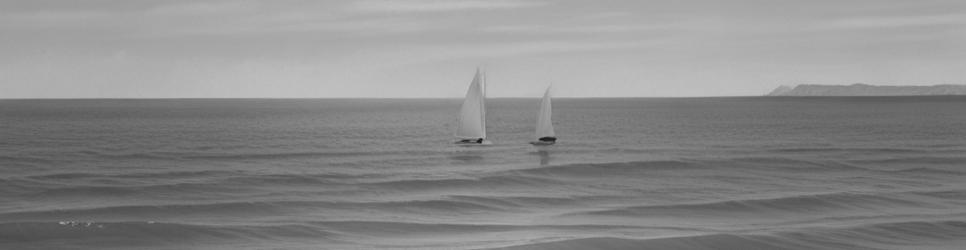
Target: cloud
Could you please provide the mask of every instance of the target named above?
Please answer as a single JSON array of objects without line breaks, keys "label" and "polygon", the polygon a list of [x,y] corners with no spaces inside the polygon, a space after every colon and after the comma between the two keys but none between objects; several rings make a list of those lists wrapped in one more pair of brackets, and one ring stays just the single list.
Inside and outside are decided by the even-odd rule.
[{"label": "cloud", "polygon": [[243,1],[236,1],[232,2],[174,2],[137,8],[117,9],[107,6],[83,8],[53,8],[32,10],[10,11],[6,13],[0,13],[0,28],[17,29],[48,28],[71,28],[76,30],[105,29],[150,29],[168,26],[172,24],[189,23],[185,26],[197,25],[211,19],[241,19],[258,11],[258,3]]},{"label": "cloud", "polygon": [[436,44],[416,46],[410,46],[403,50],[394,48],[373,50],[356,54],[354,59],[360,63],[367,62],[380,62],[388,67],[419,64],[436,63],[446,61],[490,61],[553,54],[558,55],[562,54],[594,51],[621,50],[629,50],[649,47],[655,44],[650,41],[567,41],[545,40],[543,41],[533,41],[468,44]]},{"label": "cloud", "polygon": [[475,10],[498,9],[509,9],[535,7],[546,5],[546,3],[542,2],[518,0],[364,0],[355,2],[350,5],[350,10],[369,12],[435,12],[454,11]]},{"label": "cloud", "polygon": [[932,26],[949,25],[961,26],[966,23],[966,16],[959,14],[947,14],[945,15],[895,16],[869,16],[851,17],[831,20],[824,23],[823,28],[834,29],[864,29],[887,28],[924,27]]},{"label": "cloud", "polygon": [[264,15],[241,20],[233,20],[213,22],[185,23],[169,24],[161,29],[143,30],[134,35],[140,38],[204,36],[208,35],[219,36],[263,36],[271,34],[277,35],[284,34],[305,38],[309,38],[315,35],[338,35],[344,37],[351,35],[355,37],[364,37],[376,35],[391,35],[426,31],[446,27],[445,25],[431,23],[427,21],[392,17],[359,19],[343,18],[326,18],[318,17],[301,20],[295,19],[285,15]]},{"label": "cloud", "polygon": [[112,13],[104,11],[84,10],[42,10],[40,11],[19,12],[11,13],[3,13],[0,17],[0,27],[7,28],[23,28],[54,27],[68,26],[72,27],[96,24],[101,24],[115,15]]},{"label": "cloud", "polygon": [[152,16],[166,17],[197,16],[207,16],[230,15],[253,12],[259,8],[258,3],[247,1],[233,1],[231,2],[199,2],[177,3],[158,6],[145,11],[147,15]]},{"label": "cloud", "polygon": [[655,25],[633,25],[611,24],[604,24],[600,25],[571,25],[567,26],[553,25],[500,25],[481,27],[482,31],[498,33],[524,33],[528,34],[539,33],[622,33],[648,31],[657,30],[663,28]]}]

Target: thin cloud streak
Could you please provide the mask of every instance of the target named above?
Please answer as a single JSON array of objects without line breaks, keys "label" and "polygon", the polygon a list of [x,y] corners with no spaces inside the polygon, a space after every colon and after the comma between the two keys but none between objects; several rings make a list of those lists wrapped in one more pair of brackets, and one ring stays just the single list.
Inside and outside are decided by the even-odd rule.
[{"label": "thin cloud streak", "polygon": [[546,5],[549,3],[524,0],[362,0],[360,1],[355,1],[349,6],[348,10],[352,11],[373,12],[437,12],[456,11],[479,10],[513,9],[536,7]]},{"label": "thin cloud streak", "polygon": [[605,25],[581,25],[569,26],[547,25],[512,25],[490,26],[483,27],[479,30],[486,32],[503,33],[526,33],[526,34],[541,33],[623,33],[642,32],[660,30],[666,28],[662,26],[650,25],[624,25],[609,24]]},{"label": "thin cloud streak", "polygon": [[553,54],[558,55],[563,54],[613,50],[624,50],[638,48],[645,48],[654,44],[652,43],[637,41],[621,41],[609,42],[587,41],[530,41],[526,42],[495,43],[479,44],[439,44],[407,47],[406,49],[389,49],[375,50],[362,54],[357,54],[358,62],[373,61],[391,62],[394,66],[401,66],[411,64],[417,64],[440,63],[450,61],[460,61],[465,60],[482,62],[507,58],[529,56],[545,54]]},{"label": "thin cloud streak", "polygon": [[897,28],[937,27],[942,26],[957,27],[961,29],[966,25],[966,14],[947,14],[943,15],[902,16],[877,16],[851,17],[832,20],[823,23],[820,27],[831,29],[868,29]]}]

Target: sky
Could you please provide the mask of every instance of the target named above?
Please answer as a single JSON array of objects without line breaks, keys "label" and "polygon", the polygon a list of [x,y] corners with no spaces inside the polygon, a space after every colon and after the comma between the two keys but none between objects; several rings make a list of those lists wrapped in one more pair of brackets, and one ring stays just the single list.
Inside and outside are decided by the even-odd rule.
[{"label": "sky", "polygon": [[319,1],[177,0],[157,1],[135,0],[0,0],[0,98],[333,98],[356,97],[399,98],[462,98],[477,66],[487,71],[488,97],[540,97],[546,87],[552,83],[555,97],[636,97],[751,96],[763,95],[779,85],[864,83],[882,85],[966,84],[966,0],[705,0],[629,1],[471,0],[335,0]]}]

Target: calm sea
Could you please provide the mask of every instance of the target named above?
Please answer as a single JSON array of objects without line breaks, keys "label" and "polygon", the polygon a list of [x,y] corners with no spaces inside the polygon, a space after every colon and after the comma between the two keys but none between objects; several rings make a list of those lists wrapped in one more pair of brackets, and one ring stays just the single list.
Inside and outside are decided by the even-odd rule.
[{"label": "calm sea", "polygon": [[966,97],[759,98],[554,99],[554,119],[559,144],[547,147],[531,147],[539,99],[489,99],[487,131],[494,145],[486,147],[458,147],[451,136],[461,100],[249,99],[127,100],[0,100],[0,249],[683,249],[961,249],[966,247]]}]

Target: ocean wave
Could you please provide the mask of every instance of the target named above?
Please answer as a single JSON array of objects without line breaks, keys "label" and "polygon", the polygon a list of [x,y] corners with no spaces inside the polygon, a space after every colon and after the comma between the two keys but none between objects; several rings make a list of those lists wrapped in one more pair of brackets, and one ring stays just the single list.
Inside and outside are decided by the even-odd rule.
[{"label": "ocean wave", "polygon": [[217,180],[222,183],[236,185],[271,185],[276,186],[280,185],[284,186],[299,185],[331,185],[354,184],[360,181],[380,179],[386,176],[382,174],[352,174],[330,173],[318,173],[314,174],[270,174],[248,175],[240,175]]},{"label": "ocean wave", "polygon": [[565,206],[571,206],[603,199],[614,198],[612,197],[593,196],[575,197],[542,197],[512,196],[506,197],[486,196],[453,195],[448,197],[454,200],[471,202],[491,206],[507,208],[507,207],[524,208],[554,207]]},{"label": "ocean wave", "polygon": [[339,157],[367,156],[376,155],[380,155],[383,153],[373,152],[351,151],[345,152],[308,152],[264,153],[220,153],[200,154],[196,153],[192,154],[184,154],[179,156],[186,159],[199,159],[222,160],[269,160],[282,159],[305,158]]},{"label": "ocean wave", "polygon": [[176,171],[154,172],[144,172],[122,173],[115,174],[103,173],[92,173],[88,172],[82,173],[75,172],[65,173],[54,173],[28,176],[27,178],[39,180],[59,180],[82,179],[100,178],[121,179],[150,179],[173,178],[193,178],[219,176],[229,176],[241,174],[241,171],[211,170],[200,170],[196,171]]},{"label": "ocean wave", "polygon": [[107,152],[95,150],[82,150],[75,152],[81,155],[95,157],[99,158],[116,159],[116,160],[123,159],[151,159],[168,160],[181,159],[175,155],[166,154],[157,152]]},{"label": "ocean wave", "polygon": [[53,160],[46,157],[39,157],[31,156],[20,154],[14,155],[0,155],[0,163],[7,165],[14,164],[22,164],[30,166],[34,166],[52,164],[58,162],[55,160]]},{"label": "ocean wave", "polygon": [[928,150],[901,148],[849,148],[827,147],[800,147],[796,148],[782,148],[769,150],[770,152],[785,153],[848,153],[869,154],[882,153],[886,154],[909,153],[918,153],[929,152]]},{"label": "ocean wave", "polygon": [[408,191],[431,190],[447,190],[450,192],[463,189],[478,190],[527,187],[535,187],[558,184],[564,184],[563,180],[548,178],[528,176],[503,175],[497,176],[488,176],[476,178],[458,178],[394,180],[390,181],[359,183],[360,186],[377,188],[391,190],[404,190]]},{"label": "ocean wave", "polygon": [[927,249],[931,247],[947,249],[954,249],[966,235],[966,221],[912,221],[911,222],[877,223],[842,228],[822,227],[789,230],[773,233],[748,233],[744,234],[724,233],[644,239],[635,239],[611,237],[597,237],[563,240],[553,240],[537,243],[525,243],[512,246],[491,249],[511,250],[566,249],[705,249],[787,249],[791,250],[820,249],[880,249],[887,247],[901,246],[913,249],[920,247]]},{"label": "ocean wave", "polygon": [[862,211],[876,211],[886,209],[895,208],[939,209],[943,206],[915,198],[913,194],[870,194],[848,193],[831,193],[827,194],[804,195],[762,199],[733,200],[704,203],[653,205],[623,207],[593,211],[573,213],[569,215],[595,215],[628,217],[677,215],[691,217],[709,216],[716,217],[741,215],[758,217],[766,215],[776,215],[780,216],[810,214],[826,214],[833,211],[851,210]]},{"label": "ocean wave", "polygon": [[56,173],[26,176],[24,179],[54,183],[69,183],[77,186],[78,182],[96,185],[95,181],[103,180],[112,183],[107,187],[129,188],[133,189],[146,188],[153,186],[178,185],[190,184],[202,180],[209,184],[233,185],[252,184],[260,185],[269,184],[277,185],[281,184],[298,185],[317,185],[349,182],[356,179],[370,179],[382,177],[382,174],[358,174],[324,173],[305,174],[301,173],[285,174],[265,174],[251,173],[235,170],[198,170],[196,171],[137,172],[117,174],[99,173]]},{"label": "ocean wave", "polygon": [[873,170],[844,162],[827,160],[807,160],[783,157],[739,157],[713,161],[706,161],[706,164],[712,164],[720,167],[724,167],[740,169],[749,169],[762,171],[793,172],[808,172],[810,173],[818,171],[832,172],[847,171],[873,171]]},{"label": "ocean wave", "polygon": [[157,151],[135,152],[113,151],[109,152],[97,150],[82,150],[75,153],[99,158],[116,159],[148,159],[171,160],[264,160],[325,158],[342,157],[358,157],[375,156],[398,155],[435,155],[441,153],[437,151],[427,150],[385,150],[361,151],[357,150],[353,151],[339,150],[326,151],[280,152],[266,152],[262,151],[254,152],[216,152],[194,151]]},{"label": "ocean wave", "polygon": [[10,222],[0,223],[0,242],[0,247],[4,244],[48,244],[55,248],[80,245],[112,247],[125,246],[129,247],[142,246],[165,246],[192,244],[207,242],[216,243],[227,243],[240,241],[279,240],[294,238],[311,238],[317,241],[339,242],[333,238],[339,235],[319,227],[302,224],[268,225],[211,225],[171,223],[148,221],[100,222],[92,221],[67,221],[45,222],[27,221],[29,222]]},{"label": "ocean wave", "polygon": [[48,184],[28,179],[16,177],[12,177],[4,178],[0,177],[0,197],[5,197],[14,196],[18,194],[26,193],[31,191],[46,187]]},{"label": "ocean wave", "polygon": [[897,157],[885,159],[863,160],[853,160],[849,162],[865,164],[895,164],[900,165],[919,164],[942,165],[947,165],[966,164],[966,157],[960,156],[917,156],[915,157]]},{"label": "ocean wave", "polygon": [[725,173],[737,170],[777,172],[788,173],[806,172],[810,173],[821,172],[839,172],[852,171],[867,172],[876,170],[838,161],[816,161],[779,157],[738,157],[740,158],[717,159],[696,159],[645,161],[614,162],[598,163],[582,163],[545,166],[527,169],[511,170],[497,174],[510,175],[535,176],[554,178],[595,178],[604,176],[613,177],[624,177],[633,178],[661,171],[692,171],[704,173]]},{"label": "ocean wave", "polygon": [[747,236],[728,234],[704,235],[662,238],[654,239],[632,239],[612,237],[598,237],[553,241],[518,245],[491,249],[496,250],[569,250],[620,249],[657,250],[678,249],[701,250],[734,249],[812,249],[800,243],[788,241],[762,240]]},{"label": "ocean wave", "polygon": [[109,174],[91,173],[60,173],[28,176],[24,178],[0,179],[0,186],[15,186],[20,187],[17,191],[21,196],[54,198],[71,197],[77,198],[90,197],[103,197],[138,196],[155,197],[171,195],[199,195],[212,194],[232,196],[232,194],[248,194],[266,192],[283,186],[340,187],[351,188],[356,179],[370,179],[382,176],[378,174],[363,174],[359,175],[332,173],[302,174],[265,174],[245,173],[241,171],[203,170],[197,171],[148,172],[142,173]]},{"label": "ocean wave", "polygon": [[496,212],[505,211],[508,207],[476,201],[448,199],[444,200],[414,200],[392,201],[356,202],[321,201],[243,201],[189,204],[126,205],[86,208],[65,208],[53,210],[35,211],[25,211],[0,213],[0,220],[11,221],[34,220],[69,220],[81,218],[95,220],[129,220],[149,218],[157,219],[187,217],[199,217],[208,216],[212,218],[227,217],[243,218],[248,216],[287,215],[304,213],[338,212],[344,214],[348,212],[398,214],[467,214],[483,212]]},{"label": "ocean wave", "polygon": [[[508,236],[496,241],[491,239],[469,240],[461,244],[447,246],[451,249],[475,245],[504,246],[496,249],[759,249],[879,249],[889,246],[901,246],[911,248],[945,246],[952,249],[966,237],[966,222],[954,220],[872,223],[837,227],[819,226],[743,232],[705,232],[684,228],[662,228],[667,235],[656,238],[627,238],[631,235],[608,235],[605,231],[646,228],[606,225],[525,225],[503,224],[463,224],[374,221],[306,221],[294,223],[252,224],[198,224],[145,221],[126,221],[112,222],[64,220],[56,221],[0,222],[0,246],[9,245],[56,246],[80,244],[88,247],[191,246],[198,247],[207,244],[223,246],[240,243],[272,244],[276,241],[293,241],[318,247],[335,246],[349,244],[357,248],[363,246],[379,246],[363,243],[378,238],[380,242],[397,247],[405,246],[420,247],[432,246],[433,239],[466,235],[497,234],[534,231],[557,232],[538,239]],[[560,235],[586,235],[591,237],[573,238]]]},{"label": "ocean wave", "polygon": [[[952,240],[957,239],[962,240],[966,235],[966,221],[950,220],[945,220],[941,221],[913,221],[878,223],[873,223],[864,225],[834,229],[830,230],[826,228],[815,228],[803,232],[818,238],[832,239],[843,241],[849,239],[862,240],[872,242],[889,242],[888,244],[902,245],[912,242],[927,242],[937,240]],[[794,233],[785,233],[787,234],[794,235]]]},{"label": "ocean wave", "polygon": [[[952,170],[941,170],[933,168],[908,168],[904,170],[874,169],[837,161],[813,161],[776,157],[747,157],[729,159],[705,159],[587,163],[579,163],[500,170],[458,177],[434,179],[412,179],[381,181],[367,181],[363,177],[352,183],[363,187],[386,188],[397,188],[401,190],[442,190],[459,188],[541,187],[541,185],[572,185],[579,180],[596,180],[600,178],[613,178],[635,180],[650,178],[673,172],[690,171],[696,173],[688,177],[706,179],[718,182],[728,182],[739,184],[762,180],[761,172],[783,174],[806,173],[810,175],[841,172],[858,173],[876,173],[873,177],[892,176],[896,177],[908,174],[940,174],[944,173],[961,174]],[[744,171],[749,174],[735,175],[736,171]]]},{"label": "ocean wave", "polygon": [[923,196],[927,196],[946,200],[961,201],[966,201],[966,190],[936,190],[932,191],[920,191],[910,192],[910,193]]},{"label": "ocean wave", "polygon": [[[0,247],[9,244],[13,246],[54,246],[48,248],[63,248],[61,244],[69,246],[80,244],[90,247],[105,246],[124,248],[151,246],[177,247],[187,244],[196,247],[207,245],[225,247],[234,243],[259,244],[278,244],[274,241],[289,241],[300,242],[314,248],[351,244],[351,249],[367,245],[374,246],[373,241],[382,242],[383,246],[425,248],[433,246],[438,239],[448,237],[464,238],[471,235],[536,231],[598,232],[602,231],[626,229],[626,226],[595,225],[535,225],[431,223],[353,220],[335,221],[305,221],[290,223],[252,224],[210,224],[145,221],[124,221],[114,222],[62,220],[58,221],[29,221],[0,223]],[[464,240],[460,243],[454,242],[436,249],[466,249],[469,244],[480,245],[492,244],[492,240],[482,240],[478,242]]]},{"label": "ocean wave", "polygon": [[598,177],[604,175],[621,175],[638,174],[642,172],[652,171],[669,170],[696,169],[706,168],[711,166],[692,162],[682,161],[632,161],[630,162],[594,163],[585,163],[561,165],[550,166],[518,170],[512,170],[503,174],[514,175],[547,176],[556,177],[562,176],[571,177]]},{"label": "ocean wave", "polygon": [[583,163],[549,166],[516,171],[521,174],[591,176],[605,174],[621,175],[638,173],[648,171],[675,170],[703,170],[716,171],[724,169],[740,169],[774,171],[788,172],[789,171],[874,171],[870,169],[839,161],[806,160],[783,157],[738,157],[722,159],[703,159],[697,158],[677,160],[645,161],[614,162],[598,163]]},{"label": "ocean wave", "polygon": [[951,176],[949,175],[955,176],[959,176],[966,175],[966,172],[955,171],[951,170],[939,169],[923,167],[918,167],[916,168],[908,168],[904,169],[890,170],[893,172],[915,174],[934,175]]},{"label": "ocean wave", "polygon": [[69,208],[41,211],[28,211],[4,213],[0,214],[0,219],[8,221],[39,220],[67,220],[80,219],[103,220],[125,220],[151,218],[156,219],[195,215],[240,216],[281,212],[281,204],[276,204],[261,202],[225,202],[224,203],[196,204],[137,205],[125,205],[90,208]]},{"label": "ocean wave", "polygon": [[182,199],[210,195],[216,195],[222,197],[231,197],[246,194],[250,195],[260,191],[254,186],[225,185],[215,182],[205,182],[201,180],[196,181],[141,185],[59,185],[38,187],[26,192],[21,193],[20,196],[26,199],[33,199],[41,197],[45,199],[64,199],[103,198],[107,197],[114,198],[124,197],[135,198],[149,198],[172,197],[178,196]]},{"label": "ocean wave", "polygon": [[[111,178],[107,175],[75,173],[32,176],[26,178],[0,179],[0,187],[8,186],[20,196],[27,198],[35,197],[76,199],[83,198],[126,197],[137,198],[156,197],[178,197],[185,198],[210,196],[224,198],[276,192],[280,189],[295,188],[313,190],[320,192],[342,192],[355,190],[359,192],[376,189],[394,192],[399,191],[420,191],[458,189],[469,189],[476,190],[490,188],[532,187],[563,183],[557,179],[526,176],[511,176],[461,177],[430,179],[395,178],[389,179],[383,174],[348,174],[330,173],[308,174],[260,174],[244,175],[218,171],[202,171],[196,172],[137,174],[121,174]],[[102,183],[98,180],[110,180],[110,183]],[[183,176],[178,179],[172,176]]]}]

